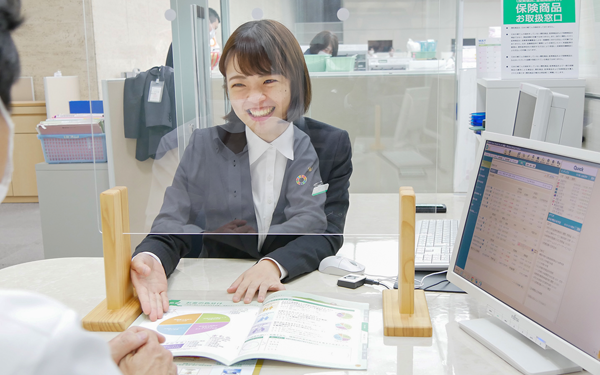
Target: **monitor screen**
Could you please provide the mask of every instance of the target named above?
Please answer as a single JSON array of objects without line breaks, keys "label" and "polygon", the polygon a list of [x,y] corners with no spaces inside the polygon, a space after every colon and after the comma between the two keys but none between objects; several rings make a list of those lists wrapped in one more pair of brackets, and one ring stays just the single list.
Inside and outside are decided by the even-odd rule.
[{"label": "monitor screen", "polygon": [[391,40],[369,40],[368,43],[368,50],[373,49],[375,53],[387,52],[391,51],[390,50],[393,46],[393,41]]},{"label": "monitor screen", "polygon": [[600,356],[600,320],[598,316],[600,305],[595,277],[600,260],[599,240],[600,216],[600,184],[596,183],[600,164],[487,140],[464,223],[462,238],[457,238],[456,255],[453,273],[490,297],[498,300],[597,360]]},{"label": "monitor screen", "polygon": [[519,93],[519,98],[518,102],[514,128],[513,131],[513,135],[524,138],[529,138],[531,132],[534,116],[537,99],[536,97],[522,91]]}]

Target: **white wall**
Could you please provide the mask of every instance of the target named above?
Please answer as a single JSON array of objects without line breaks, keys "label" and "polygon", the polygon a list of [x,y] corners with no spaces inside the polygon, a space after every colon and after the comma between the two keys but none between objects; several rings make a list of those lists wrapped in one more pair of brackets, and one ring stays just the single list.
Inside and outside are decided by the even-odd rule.
[{"label": "white wall", "polygon": [[262,19],[271,19],[279,21],[291,30],[293,30],[294,26],[295,18],[294,14],[295,10],[295,0],[280,0],[276,1],[270,0],[230,0],[231,18],[231,32],[233,32],[237,27],[246,22],[253,20],[252,15],[252,10],[258,8],[262,10],[264,15]]},{"label": "white wall", "polygon": [[410,0],[406,1],[388,0],[373,1],[345,0],[343,5],[351,12],[348,20],[344,22],[344,40],[346,44],[367,44],[369,40],[393,40],[393,45],[396,51],[406,51],[406,44],[409,38],[416,40],[434,39],[438,41],[438,51],[450,51],[451,39],[455,35],[456,2],[451,0]]},{"label": "white wall", "polygon": [[488,35],[489,26],[502,26],[502,17],[501,0],[464,0],[463,25],[463,38],[486,38]]},{"label": "white wall", "polygon": [[[22,12],[25,22],[12,35],[20,55],[21,67],[21,75],[33,77],[36,100],[45,101],[44,92],[43,77],[52,76],[55,71],[60,70],[64,76],[79,76],[81,99],[87,99],[90,91],[89,99],[98,99],[98,91],[96,74],[93,26],[91,6],[91,0],[55,0],[51,1],[29,0],[22,0]],[[84,23],[84,8],[86,13],[86,23]]]},{"label": "white wall", "polygon": [[164,14],[166,10],[170,8],[169,0],[154,0],[150,1],[140,0],[92,0],[92,8],[95,43],[95,59],[98,81],[107,79],[120,78],[122,72],[129,71],[138,68],[145,71],[155,66],[164,65],[171,40],[171,23],[165,19]]}]

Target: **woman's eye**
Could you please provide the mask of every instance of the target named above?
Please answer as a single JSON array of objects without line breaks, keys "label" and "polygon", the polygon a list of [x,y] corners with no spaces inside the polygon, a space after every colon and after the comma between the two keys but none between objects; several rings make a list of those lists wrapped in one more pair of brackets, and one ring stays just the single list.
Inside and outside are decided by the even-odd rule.
[{"label": "woman's eye", "polygon": [[278,81],[274,79],[268,79],[267,81],[266,79],[264,83],[268,84],[269,83],[273,83]]},{"label": "woman's eye", "polygon": [[232,86],[232,88],[237,87],[243,87],[244,85],[240,83],[234,83],[236,84],[232,84],[231,88]]}]

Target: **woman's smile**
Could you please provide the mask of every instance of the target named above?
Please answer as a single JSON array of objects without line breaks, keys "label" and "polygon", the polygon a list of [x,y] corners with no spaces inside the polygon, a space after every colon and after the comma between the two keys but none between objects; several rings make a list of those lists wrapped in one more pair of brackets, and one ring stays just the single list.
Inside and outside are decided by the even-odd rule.
[{"label": "woman's smile", "polygon": [[275,111],[275,107],[274,106],[272,107],[266,107],[252,108],[247,110],[246,112],[256,120],[261,121],[259,120],[264,119],[270,117],[273,112]]}]

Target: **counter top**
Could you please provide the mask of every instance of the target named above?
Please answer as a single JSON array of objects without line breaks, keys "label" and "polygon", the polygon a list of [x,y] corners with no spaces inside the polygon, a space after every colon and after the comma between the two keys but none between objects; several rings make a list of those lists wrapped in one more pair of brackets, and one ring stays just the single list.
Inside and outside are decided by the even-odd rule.
[{"label": "counter top", "polygon": [[[286,284],[286,289],[308,292],[328,297],[370,303],[368,370],[357,372],[364,374],[484,374],[488,375],[520,374],[516,370],[460,329],[457,322],[462,320],[486,316],[485,308],[469,296],[464,294],[426,293],[433,329],[433,338],[392,338],[383,336],[381,286],[366,286],[353,290],[336,286],[337,276],[327,275],[316,271]],[[60,258],[27,263],[0,270],[0,284],[1,288],[22,289],[42,293],[60,301],[84,316],[104,298],[103,258]],[[253,261],[246,260],[206,259],[183,259],[169,280],[169,297],[177,299],[226,300],[232,297],[225,291],[236,276],[252,265]],[[260,375],[289,374],[347,375],[355,372],[318,368],[266,360]],[[117,333],[95,333],[108,340]]]}]

